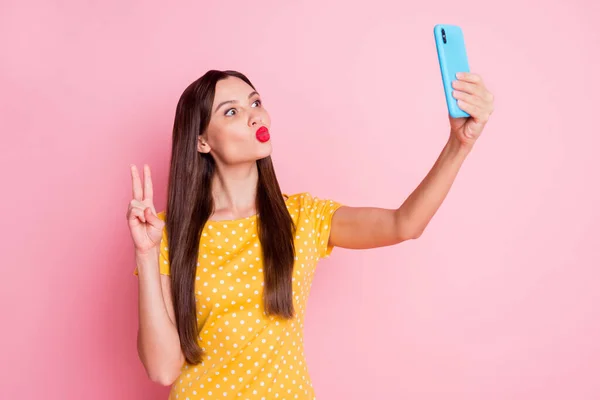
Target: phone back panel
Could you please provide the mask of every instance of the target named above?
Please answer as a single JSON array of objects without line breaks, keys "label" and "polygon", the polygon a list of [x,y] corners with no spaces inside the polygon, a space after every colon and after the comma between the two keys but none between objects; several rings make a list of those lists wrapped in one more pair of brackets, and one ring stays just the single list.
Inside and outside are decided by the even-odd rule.
[{"label": "phone back panel", "polygon": [[[470,115],[458,107],[457,101],[452,95],[452,81],[456,79],[456,72],[470,72],[464,39],[462,30],[459,26],[443,24],[439,24],[434,26],[434,34],[437,52],[448,111],[451,117],[455,118],[462,117],[469,117]],[[446,42],[444,44],[442,29],[445,31]]]}]

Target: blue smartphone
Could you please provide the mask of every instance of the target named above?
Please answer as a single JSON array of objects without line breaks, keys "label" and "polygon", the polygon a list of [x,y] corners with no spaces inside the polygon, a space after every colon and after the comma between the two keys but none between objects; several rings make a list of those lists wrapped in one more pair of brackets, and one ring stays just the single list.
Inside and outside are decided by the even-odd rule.
[{"label": "blue smartphone", "polygon": [[458,107],[457,100],[452,95],[452,81],[456,79],[456,72],[470,72],[463,33],[461,27],[454,25],[438,24],[434,26],[434,34],[437,52],[448,111],[450,116],[454,118],[467,117],[471,115]]}]

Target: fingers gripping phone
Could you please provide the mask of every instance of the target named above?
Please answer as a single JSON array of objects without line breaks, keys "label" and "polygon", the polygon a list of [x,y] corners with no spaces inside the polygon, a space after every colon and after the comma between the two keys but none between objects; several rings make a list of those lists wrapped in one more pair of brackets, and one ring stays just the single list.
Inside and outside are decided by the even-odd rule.
[{"label": "fingers gripping phone", "polygon": [[464,117],[470,117],[468,113],[459,108],[457,101],[452,95],[452,81],[456,79],[456,72],[470,72],[462,30],[458,25],[438,24],[434,26],[434,34],[437,52],[448,111],[451,117],[455,118]]}]

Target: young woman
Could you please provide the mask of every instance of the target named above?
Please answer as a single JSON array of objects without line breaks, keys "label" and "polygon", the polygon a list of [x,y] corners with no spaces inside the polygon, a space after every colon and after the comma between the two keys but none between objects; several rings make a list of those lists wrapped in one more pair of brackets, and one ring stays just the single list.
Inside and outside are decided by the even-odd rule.
[{"label": "young woman", "polygon": [[492,112],[493,99],[477,74],[467,74],[454,83],[460,107],[471,114],[471,118],[451,119],[450,137],[439,158],[426,178],[398,209],[347,206],[306,193],[288,195],[280,190],[271,159],[270,117],[252,83],[240,72],[211,70],[186,88],[178,102],[174,123],[166,210],[157,214],[153,204],[153,189],[149,167],[145,164],[143,185],[137,168],[132,165],[133,200],[129,204],[127,218],[135,248],[136,270],[139,281],[139,312],[138,353],[150,379],[164,385],[172,385],[170,399],[315,399],[305,360],[303,342],[303,325],[308,295],[317,262],[330,254],[334,246],[352,249],[365,249],[391,245],[420,236],[447,194],[463,161],[472,148]]}]

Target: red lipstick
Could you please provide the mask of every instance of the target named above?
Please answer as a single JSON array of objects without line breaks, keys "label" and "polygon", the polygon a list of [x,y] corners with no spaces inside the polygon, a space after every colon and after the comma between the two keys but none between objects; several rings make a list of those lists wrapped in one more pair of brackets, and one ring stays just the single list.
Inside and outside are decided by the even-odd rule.
[{"label": "red lipstick", "polygon": [[261,126],[256,132],[256,136],[259,141],[263,143],[266,142],[270,139],[270,135],[268,130],[269,129],[264,126]]}]

